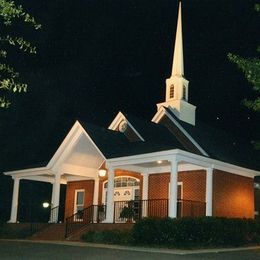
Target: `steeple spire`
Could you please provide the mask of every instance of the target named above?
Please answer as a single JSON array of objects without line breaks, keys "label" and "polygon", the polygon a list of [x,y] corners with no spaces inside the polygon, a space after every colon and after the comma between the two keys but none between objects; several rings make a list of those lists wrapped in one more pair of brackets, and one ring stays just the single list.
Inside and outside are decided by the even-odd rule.
[{"label": "steeple spire", "polygon": [[196,107],[188,102],[189,90],[189,81],[184,78],[184,65],[183,50],[182,27],[182,9],[181,2],[179,2],[178,14],[176,34],[175,39],[175,43],[173,59],[172,72],[170,77],[166,81],[166,89],[165,102],[157,104],[158,112],[161,106],[167,107],[171,109],[177,118],[190,124],[195,125],[195,113]]},{"label": "steeple spire", "polygon": [[177,27],[175,41],[174,53],[173,57],[172,76],[184,76],[184,67],[183,48],[182,29],[182,17],[181,2],[179,2],[178,19],[177,23]]}]

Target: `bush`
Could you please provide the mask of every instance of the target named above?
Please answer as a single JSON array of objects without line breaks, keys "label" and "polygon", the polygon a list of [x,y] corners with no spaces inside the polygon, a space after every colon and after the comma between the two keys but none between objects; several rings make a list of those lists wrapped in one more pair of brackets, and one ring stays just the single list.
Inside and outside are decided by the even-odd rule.
[{"label": "bush", "polygon": [[231,219],[216,217],[200,217],[198,218],[188,218],[172,219],[168,218],[164,219],[148,218],[140,220],[134,225],[133,232],[133,240],[136,245],[152,245],[172,247],[197,247],[220,246],[236,246],[256,243],[260,243],[260,222],[249,219]]},{"label": "bush", "polygon": [[131,244],[132,242],[132,235],[131,231],[127,230],[128,231],[124,230],[122,231],[120,230],[107,230],[103,231],[90,231],[82,235],[81,239],[86,242],[102,243],[109,244]]}]

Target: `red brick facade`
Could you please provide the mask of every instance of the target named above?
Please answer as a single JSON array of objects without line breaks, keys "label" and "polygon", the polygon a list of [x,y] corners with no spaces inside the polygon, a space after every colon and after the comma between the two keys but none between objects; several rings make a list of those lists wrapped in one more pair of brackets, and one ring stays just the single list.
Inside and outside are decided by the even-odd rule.
[{"label": "red brick facade", "polygon": [[245,218],[254,218],[254,183],[252,178],[245,177],[225,172],[218,170],[214,170],[213,181],[213,215],[216,216],[234,217]]},{"label": "red brick facade", "polygon": [[[253,179],[217,170],[214,170],[213,177],[213,216],[239,217],[254,218],[254,192]],[[193,214],[194,216],[203,214],[205,216],[206,174],[206,170],[197,170],[195,171],[183,171],[178,173],[178,182],[182,182],[182,197],[179,189],[178,198],[184,200],[183,204],[178,205],[178,210],[184,216]],[[65,217],[71,216],[74,212],[74,208],[75,190],[80,189],[85,189],[85,207],[92,205],[93,201],[94,187],[94,180],[88,180],[86,181],[81,181],[69,182],[67,185]],[[169,173],[161,173],[159,174],[150,174],[148,181],[148,200],[163,199],[168,199],[170,175]],[[127,176],[134,177],[140,180],[140,189],[142,192],[143,182],[143,176],[138,173],[121,170],[116,170],[115,176]],[[100,178],[99,189],[98,203],[102,205],[102,197],[103,185],[107,178]],[[167,210],[168,205],[164,206],[163,212],[158,210],[156,214],[159,216],[167,214]],[[191,210],[192,205],[187,201],[196,201],[200,202]]]},{"label": "red brick facade", "polygon": [[[184,200],[205,201],[206,176],[206,172],[202,170],[196,171],[184,171],[178,173],[178,182],[182,182],[183,192],[182,190],[183,195],[182,199]],[[148,199],[168,199],[169,190],[170,174],[168,173],[163,173],[159,174],[153,174],[149,175],[149,181],[148,185],[149,189],[148,194]],[[179,194],[179,200],[181,197]]]},{"label": "red brick facade", "polygon": [[87,207],[93,204],[94,186],[94,180],[87,180],[83,181],[78,181],[68,182],[67,185],[66,195],[65,210],[65,219],[70,216],[74,214],[74,210],[75,192],[76,190],[83,189],[85,190],[85,196],[84,207]]}]

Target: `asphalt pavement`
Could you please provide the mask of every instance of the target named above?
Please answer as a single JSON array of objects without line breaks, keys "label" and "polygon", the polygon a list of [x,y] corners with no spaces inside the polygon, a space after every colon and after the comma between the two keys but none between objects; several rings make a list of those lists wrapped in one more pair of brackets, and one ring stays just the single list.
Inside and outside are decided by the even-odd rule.
[{"label": "asphalt pavement", "polygon": [[260,247],[243,248],[221,249],[197,250],[179,250],[165,249],[147,248],[101,245],[91,244],[87,243],[69,242],[33,241],[23,240],[0,240],[0,260],[11,259],[27,260],[36,259],[60,259],[64,260],[71,259],[104,260],[102,259],[113,260],[121,259],[126,260],[130,259],[141,260],[151,260],[156,259],[161,260],[168,259],[178,260],[205,259],[238,260],[236,259],[249,260],[260,259]]}]

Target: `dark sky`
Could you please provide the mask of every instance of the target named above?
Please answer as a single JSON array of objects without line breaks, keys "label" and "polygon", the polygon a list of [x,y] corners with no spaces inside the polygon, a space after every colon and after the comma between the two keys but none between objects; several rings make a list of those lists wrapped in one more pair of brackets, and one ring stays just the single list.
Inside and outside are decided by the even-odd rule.
[{"label": "dark sky", "polygon": [[[38,54],[34,57],[14,54],[11,60],[21,73],[24,80],[29,83],[29,93],[12,97],[12,107],[6,111],[0,110],[0,145],[3,168],[7,159],[2,158],[10,155],[7,150],[16,150],[15,160],[31,146],[48,147],[58,134],[62,136],[77,118],[103,126],[107,126],[119,110],[125,111],[150,120],[156,111],[156,103],[164,101],[165,89],[165,79],[170,76],[177,15],[177,0],[27,0],[20,0],[25,8],[36,17],[43,27],[41,31],[25,30],[25,35],[38,46]],[[259,44],[259,15],[254,10],[254,4],[258,1],[248,0],[183,0],[183,20],[185,76],[190,82],[189,102],[197,106],[197,119],[216,127],[224,129],[232,135],[240,135],[252,140],[259,136],[259,116],[245,109],[241,104],[242,99],[254,94],[241,73],[227,58],[227,53],[232,52],[245,56],[255,56],[257,44]]]}]

